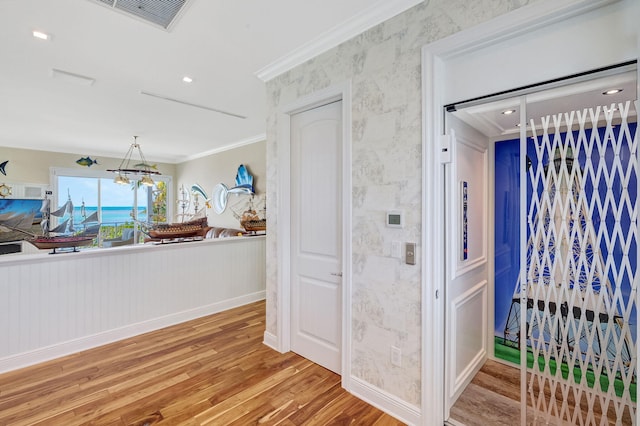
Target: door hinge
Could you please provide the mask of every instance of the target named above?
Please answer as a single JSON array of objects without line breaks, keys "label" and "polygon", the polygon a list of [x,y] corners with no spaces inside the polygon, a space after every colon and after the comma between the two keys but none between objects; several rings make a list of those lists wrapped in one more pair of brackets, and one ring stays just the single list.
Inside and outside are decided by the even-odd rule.
[{"label": "door hinge", "polygon": [[440,160],[441,164],[446,164],[452,162],[451,154],[451,150],[452,146],[451,141],[451,135],[440,135]]}]

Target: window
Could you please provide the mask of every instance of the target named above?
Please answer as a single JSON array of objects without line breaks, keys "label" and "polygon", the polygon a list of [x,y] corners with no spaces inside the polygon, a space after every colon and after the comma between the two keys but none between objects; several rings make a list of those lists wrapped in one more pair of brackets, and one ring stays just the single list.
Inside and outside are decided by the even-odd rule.
[{"label": "window", "polygon": [[139,241],[142,236],[139,232],[135,221],[147,223],[161,223],[167,221],[167,217],[172,217],[171,204],[167,202],[170,198],[171,176],[154,176],[154,185],[150,187],[143,185],[133,177],[129,176],[132,182],[128,185],[121,185],[114,182],[112,173],[101,171],[66,169],[53,168],[52,172],[53,194],[51,198],[52,207],[61,206],[70,198],[74,206],[73,217],[75,231],[82,231],[87,225],[87,220],[92,214],[96,214],[101,225],[99,241],[121,238],[131,232],[126,229],[133,229],[135,233],[135,241]]}]

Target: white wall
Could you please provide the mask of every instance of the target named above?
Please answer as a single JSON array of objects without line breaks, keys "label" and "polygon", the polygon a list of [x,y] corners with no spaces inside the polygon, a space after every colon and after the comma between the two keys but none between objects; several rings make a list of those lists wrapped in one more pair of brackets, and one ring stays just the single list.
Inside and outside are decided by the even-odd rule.
[{"label": "white wall", "polygon": [[470,50],[447,59],[445,65],[447,77],[444,89],[443,105],[533,84],[635,59],[637,54],[637,28],[639,24],[631,12],[633,0],[625,0],[597,10],[565,20],[553,25],[547,25],[518,37],[509,38],[501,42],[487,47]]},{"label": "white wall", "polygon": [[134,246],[100,250],[83,250],[79,253],[52,255],[45,254],[0,256],[0,372],[11,370],[227,309],[264,298],[265,280],[265,237],[237,237],[178,244]]},{"label": "white wall", "polygon": [[[87,154],[71,154],[34,150],[0,147],[0,162],[9,161],[6,167],[7,176],[0,176],[0,181],[9,184],[30,184],[49,185],[50,168],[54,167],[84,170],[104,170],[117,168],[122,160],[121,158],[95,157],[89,153],[91,159],[98,160],[98,164],[89,167],[77,165],[76,160],[87,156]],[[158,170],[164,174],[175,175],[175,164],[157,163]],[[123,155],[128,147],[123,145]]]},{"label": "white wall", "polygon": [[[216,184],[223,182],[229,187],[233,187],[238,166],[245,163],[254,177],[254,185],[257,197],[265,197],[267,184],[266,171],[266,141],[259,141],[250,144],[226,150],[200,158],[177,164],[157,163],[158,170],[163,174],[173,176],[173,194],[178,194],[178,189],[182,183],[188,189],[195,183],[200,183],[211,197]],[[88,167],[77,165],[76,160],[87,155],[83,154],[73,154],[0,147],[0,162],[9,160],[6,170],[7,176],[0,175],[0,182],[15,187],[14,198],[20,196],[23,185],[49,186],[50,167],[73,169],[85,172],[118,168],[122,158],[96,157],[89,155],[93,160],[98,159],[98,164]],[[207,210],[210,225],[214,226],[240,228],[230,208],[221,215],[217,215],[213,209]],[[229,197],[229,207],[240,200],[238,195]],[[178,213],[177,206],[173,206],[174,213]],[[200,205],[205,204],[200,199]]]},{"label": "white wall", "polygon": [[[245,164],[254,178],[254,186],[256,193],[256,197],[264,197],[266,193],[267,182],[266,171],[266,141],[260,141],[251,144],[216,153],[208,156],[185,162],[176,165],[176,189],[183,185],[188,189],[195,183],[200,184],[205,190],[208,196],[212,198],[214,187],[219,183],[223,183],[230,188],[235,186],[235,178],[239,164]],[[212,209],[206,209],[210,226],[240,228],[239,222],[234,216],[232,210],[233,205],[245,199],[247,196],[235,195],[229,195],[227,209],[220,216]],[[203,206],[203,199],[198,202]],[[178,213],[177,207],[174,211]]]}]

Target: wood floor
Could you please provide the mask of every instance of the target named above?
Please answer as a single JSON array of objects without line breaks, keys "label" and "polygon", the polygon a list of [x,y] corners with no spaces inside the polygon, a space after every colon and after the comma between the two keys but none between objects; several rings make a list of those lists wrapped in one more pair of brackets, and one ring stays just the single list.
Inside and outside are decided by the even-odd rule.
[{"label": "wood floor", "polygon": [[451,409],[450,418],[467,426],[512,426],[520,424],[520,370],[488,359],[484,365],[464,391]]},{"label": "wood floor", "polygon": [[257,425],[398,425],[402,423],[351,395],[341,388],[339,376],[293,353],[279,354],[262,344],[265,313],[264,301],[206,317],[24,369],[0,375],[0,425]]},{"label": "wood floor", "polygon": [[[512,426],[521,424],[520,383],[520,369],[488,359],[481,369],[463,392],[451,409],[450,418],[466,426]],[[576,409],[581,412],[577,419],[571,424],[603,425],[632,425],[631,414],[628,408],[624,410],[619,421],[615,421],[619,416],[613,409],[612,405],[608,407],[608,412],[603,420],[602,409],[596,397],[595,402],[590,404],[584,396],[577,405],[570,392],[568,402],[571,412]],[[544,425],[544,414],[537,419],[531,405],[531,401],[527,400],[527,425]],[[559,387],[555,394],[555,399],[561,402],[564,398]],[[544,391],[548,399],[551,391],[546,387]],[[569,424],[557,419],[556,424]],[[534,392],[539,392],[539,388],[534,387]]]}]

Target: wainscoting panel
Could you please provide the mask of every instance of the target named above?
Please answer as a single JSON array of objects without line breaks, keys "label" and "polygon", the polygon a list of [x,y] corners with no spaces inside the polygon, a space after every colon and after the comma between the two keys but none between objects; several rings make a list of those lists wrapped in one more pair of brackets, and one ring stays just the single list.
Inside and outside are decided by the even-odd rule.
[{"label": "wainscoting panel", "polygon": [[265,282],[265,237],[235,238],[156,246],[138,246],[89,250],[66,254],[7,255],[0,259],[0,372],[9,370],[187,320],[264,298]]},{"label": "wainscoting panel", "polygon": [[483,280],[454,300],[451,318],[451,327],[455,332],[455,337],[452,341],[453,347],[450,353],[456,356],[451,361],[455,363],[455,367],[448,370],[454,375],[451,377],[450,398],[455,401],[482,365],[487,353],[487,319],[486,315],[487,309],[487,281]]}]

